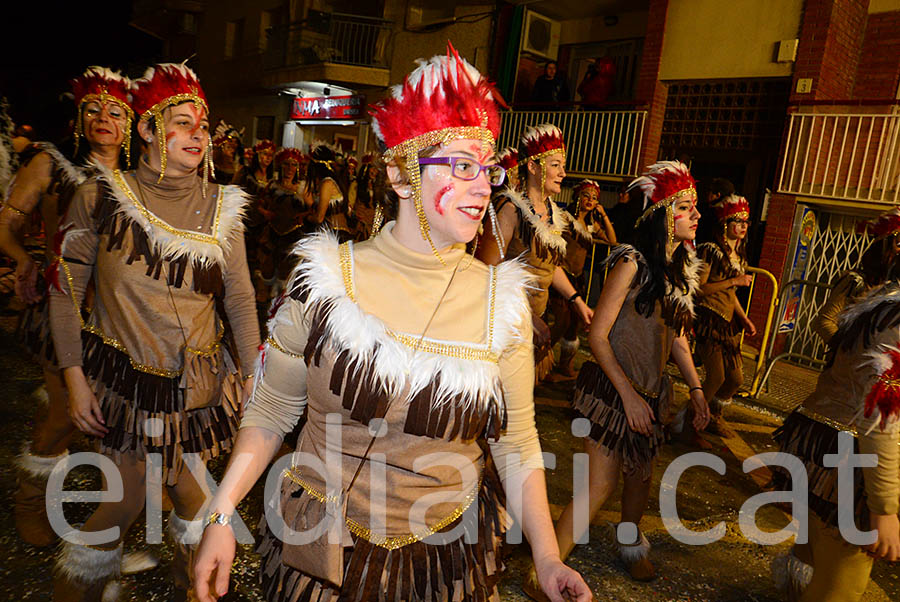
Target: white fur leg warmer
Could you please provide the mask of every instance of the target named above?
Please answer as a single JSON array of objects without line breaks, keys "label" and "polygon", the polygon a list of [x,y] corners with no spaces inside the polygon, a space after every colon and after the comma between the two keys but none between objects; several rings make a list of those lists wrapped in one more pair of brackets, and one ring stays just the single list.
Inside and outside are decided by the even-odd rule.
[{"label": "white fur leg warmer", "polygon": [[68,450],[57,456],[40,456],[32,454],[30,443],[26,443],[23,447],[21,455],[16,460],[16,464],[22,471],[35,478],[47,479],[59,461],[64,460],[68,455]]},{"label": "white fur leg warmer", "polygon": [[64,541],[56,560],[56,571],[69,580],[86,584],[90,584],[118,577],[120,573],[122,554],[123,549],[121,543],[117,548],[110,550],[97,549]]}]

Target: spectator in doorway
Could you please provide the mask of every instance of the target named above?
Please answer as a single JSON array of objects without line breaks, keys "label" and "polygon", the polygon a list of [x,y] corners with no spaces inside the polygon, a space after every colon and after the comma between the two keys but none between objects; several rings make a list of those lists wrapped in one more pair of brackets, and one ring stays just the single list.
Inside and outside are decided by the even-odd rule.
[{"label": "spectator in doorway", "polygon": [[543,108],[552,109],[558,109],[557,104],[569,102],[570,98],[567,82],[564,77],[558,70],[558,64],[554,61],[550,61],[545,65],[544,74],[540,76],[536,79],[532,93],[532,101],[536,103],[545,103]]},{"label": "spectator in doorway", "polygon": [[627,184],[623,183],[618,192],[618,199],[617,204],[608,210],[607,214],[615,231],[616,238],[619,243],[631,244],[635,223],[641,214],[643,202],[641,197],[642,193],[637,189],[627,190]]},{"label": "spectator in doorway", "polygon": [[705,218],[701,218],[697,234],[697,242],[705,242],[714,240],[716,234],[718,229],[718,225],[713,208],[719,201],[735,193],[735,188],[733,184],[730,180],[716,177],[710,181],[705,195],[701,195],[698,204],[698,209]]}]

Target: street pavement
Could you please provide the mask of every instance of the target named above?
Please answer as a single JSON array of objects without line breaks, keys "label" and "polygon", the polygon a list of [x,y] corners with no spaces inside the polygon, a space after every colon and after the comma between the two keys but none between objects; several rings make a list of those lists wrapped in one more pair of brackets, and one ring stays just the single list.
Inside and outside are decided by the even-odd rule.
[{"label": "street pavement", "polygon": [[[666,446],[657,461],[648,511],[641,525],[653,547],[651,557],[660,575],[652,583],[635,583],[627,577],[612,542],[610,523],[618,520],[620,490],[612,496],[592,524],[588,543],[577,546],[568,562],[583,574],[598,601],[774,601],[783,599],[773,587],[769,572],[770,560],[790,545],[762,546],[747,540],[738,523],[739,510],[746,500],[760,492],[768,477],[764,468],[745,475],[742,460],[757,453],[774,450],[770,434],[780,423],[780,418],[798,399],[780,400],[769,393],[729,409],[727,415],[739,436],[727,439],[706,435],[714,454],[724,461],[726,469],[724,476],[701,466],[685,471],[677,489],[677,508],[687,528],[700,531],[723,522],[727,530],[721,540],[707,546],[690,546],[674,540],[661,521],[658,503],[660,476],[673,459],[696,449],[676,440]],[[0,504],[8,510],[0,516],[0,599],[23,601],[50,601],[53,549],[36,549],[21,542],[14,532],[12,511],[15,486],[14,458],[27,438],[36,412],[40,411],[30,393],[40,385],[40,371],[15,344],[11,331],[14,319],[0,317],[0,368],[5,378],[0,409]],[[581,452],[581,442],[570,433],[574,414],[568,404],[572,382],[539,387],[536,392],[536,414],[543,449],[556,455],[557,467],[547,471],[548,492],[554,519],[571,498],[573,453]],[[172,554],[170,545],[143,546],[143,516],[128,534],[125,549],[150,549],[163,560],[159,567],[145,573],[123,578],[121,600],[159,602],[171,599],[167,563]],[[234,568],[232,586],[226,601],[262,601],[256,582],[259,561],[251,546],[242,546]],[[508,546],[507,570],[501,583],[502,600],[527,601],[519,584],[529,565],[528,546]],[[900,600],[900,578],[896,567],[878,562],[864,599],[868,602]],[[774,531],[786,526],[790,518],[771,505],[763,507],[756,518],[760,529]],[[238,509],[250,528],[254,530],[261,511],[261,483]],[[86,469],[75,469],[66,480],[67,489],[99,489],[99,478]],[[786,368],[772,378],[772,389],[787,386],[797,398],[799,385],[791,386],[792,378],[809,388],[810,374],[802,377]],[[75,524],[91,512],[88,504],[67,505],[67,517]],[[676,399],[686,399],[686,386],[676,382]],[[81,438],[73,446],[74,450],[89,450],[86,440]],[[224,462],[214,463],[212,473],[220,477]],[[588,357],[582,350],[579,361]]]}]

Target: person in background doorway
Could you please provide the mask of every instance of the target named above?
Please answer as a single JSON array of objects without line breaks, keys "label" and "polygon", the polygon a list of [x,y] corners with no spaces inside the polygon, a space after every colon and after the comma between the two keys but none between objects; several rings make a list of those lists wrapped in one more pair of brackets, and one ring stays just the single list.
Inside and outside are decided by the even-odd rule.
[{"label": "person in background doorway", "polygon": [[534,84],[531,100],[535,103],[540,103],[542,108],[549,110],[560,110],[559,103],[569,103],[570,95],[566,80],[562,74],[558,71],[558,65],[556,61],[550,61],[545,65],[544,73],[537,78]]}]

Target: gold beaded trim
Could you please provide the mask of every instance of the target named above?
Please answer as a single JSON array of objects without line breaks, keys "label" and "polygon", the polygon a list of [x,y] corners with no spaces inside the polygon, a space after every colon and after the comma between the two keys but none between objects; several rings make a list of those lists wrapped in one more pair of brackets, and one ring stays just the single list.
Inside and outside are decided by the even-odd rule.
[{"label": "gold beaded trim", "polygon": [[174,95],[164,99],[145,111],[141,116],[140,120],[148,119],[153,115],[160,114],[163,110],[169,106],[180,104],[184,102],[191,101],[201,105],[206,112],[209,113],[208,107],[205,101],[195,91],[190,93],[182,93]]},{"label": "gold beaded trim", "polygon": [[421,150],[434,145],[444,144],[452,140],[470,139],[479,140],[490,146],[494,145],[495,141],[492,132],[485,127],[471,126],[460,126],[431,131],[404,141],[388,149],[383,156],[385,162],[389,162],[399,156],[407,156],[411,153],[417,153]]},{"label": "gold beaded trim", "polygon": [[[143,216],[151,223],[174,235],[194,241],[210,244],[214,244],[221,247],[221,243],[216,236],[199,232],[194,232],[175,228],[155,215],[143,205],[125,180],[120,170],[114,170],[113,175],[116,183]],[[219,195],[212,230],[214,232],[218,232],[220,215],[224,195]]]},{"label": "gold beaded trim", "polygon": [[345,292],[352,302],[356,302],[354,291],[352,255],[352,241],[347,241],[339,246],[340,267],[344,283]]},{"label": "gold beaded trim", "polygon": [[[424,540],[447,527],[465,513],[477,497],[480,490],[483,478],[483,460],[479,468],[479,479],[476,485],[466,496],[459,506],[448,515],[434,524],[426,527],[416,532],[400,536],[388,537],[375,533],[357,521],[345,516],[345,524],[351,533],[379,547],[389,550],[395,550],[414,543]],[[303,488],[306,493],[321,503],[335,503],[339,500],[339,496],[328,496],[320,492],[311,486],[299,476],[297,467],[293,467],[289,470],[285,470],[283,474],[293,482]]]},{"label": "gold beaded trim", "polygon": [[[492,347],[494,324],[495,298],[497,277],[496,270],[491,269],[490,301],[488,321],[488,341],[485,348],[477,348],[469,345],[451,344],[432,339],[395,332],[385,326],[385,333],[398,342],[414,350],[467,360],[499,363],[499,356],[492,351]],[[352,252],[352,241],[347,241],[339,246],[340,267],[345,288],[345,292],[352,302],[356,302],[354,290]]]},{"label": "gold beaded trim", "polygon": [[826,416],[818,413],[802,405],[797,408],[797,412],[815,421],[835,429],[836,430],[846,432],[852,434],[855,438],[858,435],[856,427],[852,425],[846,425],[840,422]]},{"label": "gold beaded trim", "polygon": [[636,224],[638,224],[651,215],[655,210],[666,207],[682,198],[686,196],[692,196],[696,199],[696,189],[692,186],[679,191],[653,204],[645,210],[639,219],[638,219]]},{"label": "gold beaded trim", "polygon": [[3,206],[15,213],[24,217],[28,217],[31,215],[9,204],[7,204]]},{"label": "gold beaded trim", "polygon": [[282,346],[270,335],[265,342],[273,348],[282,353],[296,359],[302,359],[304,356],[301,354],[294,353],[289,351]]},{"label": "gold beaded trim", "polygon": [[410,348],[428,353],[452,357],[465,360],[494,362],[499,363],[499,357],[490,348],[480,349],[465,345],[451,344],[429,339],[396,332],[386,328],[386,333],[393,339]]},{"label": "gold beaded trim", "polygon": [[135,115],[131,107],[123,100],[115,96],[109,94],[104,90],[103,92],[96,94],[88,94],[83,97],[79,106],[89,102],[97,101],[101,103],[111,102],[117,104],[126,110],[129,120]]},{"label": "gold beaded trim", "polygon": [[659,393],[648,389],[640,385],[630,378],[627,378],[629,382],[635,390],[635,391],[643,396],[648,397],[655,399],[659,397]]},{"label": "gold beaded trim", "polygon": [[[538,161],[554,154],[562,154],[565,158],[566,154],[566,150],[564,146],[558,148],[547,150],[532,156],[527,157],[524,161]],[[521,165],[522,161],[519,162]]]}]

